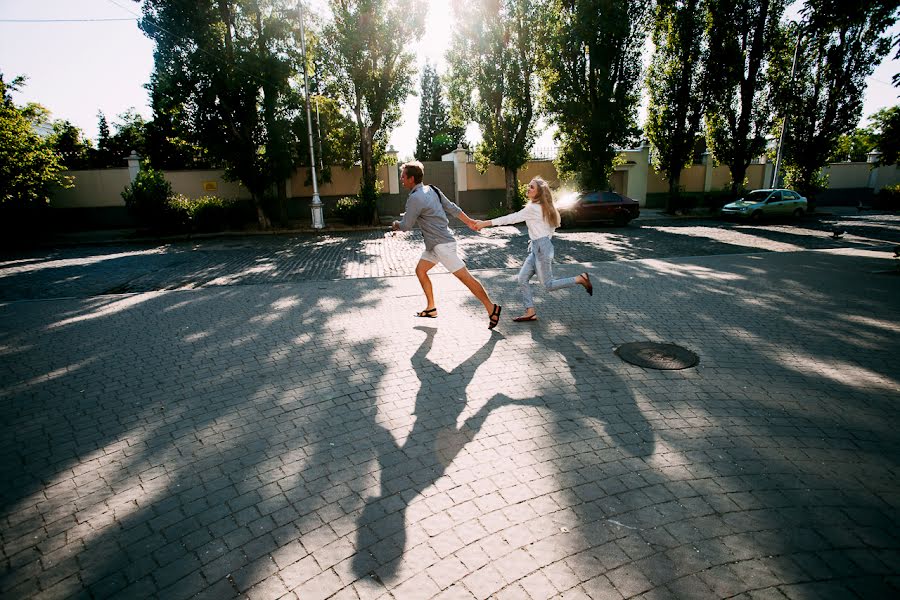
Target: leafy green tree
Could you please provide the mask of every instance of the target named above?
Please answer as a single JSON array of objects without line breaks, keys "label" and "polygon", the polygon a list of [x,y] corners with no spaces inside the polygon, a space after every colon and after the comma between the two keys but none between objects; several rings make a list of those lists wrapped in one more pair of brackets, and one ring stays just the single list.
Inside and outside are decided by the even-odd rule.
[{"label": "leafy green tree", "polygon": [[670,196],[667,202],[667,210],[671,210],[670,200],[678,191],[682,169],[691,162],[703,111],[702,84],[703,13],[698,10],[701,0],[658,0],[654,11],[652,40],[656,48],[647,75],[649,101],[646,134],[656,150],[654,157],[655,167],[667,175]]},{"label": "leafy green tree", "polygon": [[846,161],[857,162],[866,162],[868,158],[868,153],[874,149],[877,143],[874,130],[869,127],[855,128],[852,132],[839,136],[834,149],[827,159],[829,163]]},{"label": "leafy green tree", "polygon": [[[317,179],[319,184],[331,181],[331,166],[350,168],[359,162],[359,132],[355,118],[344,106],[332,82],[333,78],[327,75],[333,70],[321,34],[324,28],[319,17],[313,12],[304,13],[304,17],[311,21],[310,26],[306,28],[307,72],[310,89],[310,101]],[[293,121],[294,134],[297,140],[296,152],[300,165],[310,165],[308,127],[306,121],[305,98],[300,98],[303,106],[298,118]],[[308,171],[306,185],[311,185],[311,177]],[[301,71],[297,79],[305,81]]]},{"label": "leafy green tree", "polygon": [[[866,79],[891,48],[892,37],[885,31],[896,22],[897,2],[872,1],[853,4],[823,0],[806,0],[801,12],[803,21],[786,29],[787,38],[781,44],[779,72],[784,73],[774,81],[775,98],[779,108],[778,113],[786,116],[785,133],[782,148],[786,184],[795,188],[814,202],[815,193],[824,185],[819,173],[835,149],[841,135],[851,132],[860,120]],[[790,64],[793,59],[792,50],[796,50],[797,59],[794,77],[790,78]],[[799,33],[800,43],[795,45]]]},{"label": "leafy green tree", "polygon": [[[575,176],[583,188],[603,188],[607,186],[618,152],[616,147],[635,142],[638,136],[637,111],[640,99],[641,71],[641,53],[646,33],[650,2],[646,0],[626,0],[619,2],[608,0],[551,0],[544,21],[547,25],[544,67],[544,104],[550,120],[558,129],[559,152],[557,166],[563,176]],[[530,22],[529,26],[533,31],[535,24]]]},{"label": "leafy green tree", "polygon": [[900,160],[900,104],[895,106],[881,109],[870,117],[875,129],[873,136],[874,145],[881,153],[879,163],[885,165],[896,165]]},{"label": "leafy green tree", "polygon": [[193,3],[174,0],[145,0],[140,28],[155,42],[154,69],[149,86],[156,114],[167,113],[192,135],[190,141],[203,148],[212,161],[223,166],[227,176],[241,182],[250,192],[255,204],[260,228],[268,228],[271,221],[265,210],[265,200],[275,188],[282,222],[286,217],[286,189],[284,183],[294,167],[294,141],[289,136],[292,115],[299,110],[300,103],[290,84],[290,78],[297,70],[298,53],[293,22],[286,17],[296,15],[296,4],[287,0],[199,0]]},{"label": "leafy green tree", "polygon": [[[16,107],[10,93],[16,91],[24,84],[25,78],[21,76],[15,78],[7,85],[0,72],[0,208],[14,215],[30,209],[47,207],[53,186],[71,187],[71,182],[62,173],[63,167],[53,145],[53,140],[36,134],[35,126],[47,123],[48,111],[39,105],[31,103],[23,107]],[[4,219],[7,226],[15,227],[14,218],[7,215]]]},{"label": "leafy green tree", "polygon": [[[359,137],[358,130],[353,119],[347,116],[342,110],[339,102],[333,98],[322,95],[314,95],[310,98],[315,144],[316,174],[318,183],[331,182],[331,166],[352,167],[358,155]],[[307,125],[304,112],[303,119],[297,119],[293,122],[294,136],[297,141],[296,152],[302,164],[309,164],[309,146]],[[308,177],[307,185],[311,185],[311,177]]]},{"label": "leafy green tree", "polygon": [[90,140],[83,137],[83,131],[66,120],[58,120],[53,123],[53,134],[51,138],[51,142],[59,158],[61,166],[68,170],[75,170],[91,168],[94,149]]},{"label": "leafy green tree", "polygon": [[182,112],[183,107],[165,107],[159,103],[154,111],[154,118],[145,124],[144,135],[145,147],[142,156],[156,168],[168,170],[187,169],[200,169],[215,168],[216,164],[201,145],[195,140],[187,125],[189,121]]},{"label": "leafy green tree", "polygon": [[146,135],[147,123],[141,115],[132,108],[118,116],[119,121],[112,124],[116,132],[111,135],[109,126],[104,114],[99,111],[99,127],[100,133],[94,168],[124,168],[126,164],[126,159],[133,151],[143,158],[147,157]]},{"label": "leafy green tree", "polygon": [[743,188],[747,170],[752,159],[762,154],[766,146],[765,137],[771,126],[773,108],[768,85],[767,68],[784,9],[785,0],[706,0],[707,35],[709,45],[705,85],[707,101],[705,120],[708,142],[714,157],[721,163],[729,166],[732,178],[731,191],[736,196]]},{"label": "leafy green tree", "polygon": [[502,167],[505,173],[505,208],[514,208],[518,185],[517,172],[527,161],[535,139],[535,119],[539,109],[538,98],[539,41],[536,34],[540,20],[539,3],[533,0],[476,0],[469,2],[454,0],[454,11],[459,16],[448,54],[450,95],[453,114],[458,122],[476,122],[481,129],[482,141],[476,146],[475,155],[479,170],[485,170],[490,163]]},{"label": "leafy green tree", "polygon": [[322,50],[330,71],[322,75],[327,77],[326,87],[355,121],[358,133],[358,154],[362,169],[360,197],[370,214],[372,224],[378,223],[377,200],[378,192],[376,167],[383,159],[387,141],[392,130],[399,122],[402,103],[414,89],[413,70],[414,57],[405,46],[421,36],[424,22],[424,3],[419,0],[329,0],[334,19],[323,29]]},{"label": "leafy green tree", "polygon": [[463,126],[451,124],[448,108],[443,98],[440,78],[435,69],[431,64],[426,63],[421,80],[421,102],[419,116],[419,133],[417,137],[415,156],[419,159],[425,161],[438,161],[445,154],[456,148],[464,139],[465,130]]}]

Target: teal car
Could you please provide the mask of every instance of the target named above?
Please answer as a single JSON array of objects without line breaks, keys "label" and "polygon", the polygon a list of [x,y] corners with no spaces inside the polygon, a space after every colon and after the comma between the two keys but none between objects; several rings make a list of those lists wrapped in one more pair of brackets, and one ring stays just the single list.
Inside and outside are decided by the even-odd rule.
[{"label": "teal car", "polygon": [[758,189],[750,192],[742,198],[721,208],[721,217],[733,217],[758,221],[765,217],[801,217],[807,212],[807,199],[794,191],[786,189]]}]

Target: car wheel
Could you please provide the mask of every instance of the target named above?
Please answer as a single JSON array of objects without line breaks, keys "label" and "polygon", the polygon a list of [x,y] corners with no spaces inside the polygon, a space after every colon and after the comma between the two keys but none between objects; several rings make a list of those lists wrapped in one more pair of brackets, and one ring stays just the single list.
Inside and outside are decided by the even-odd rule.
[{"label": "car wheel", "polygon": [[627,226],[630,220],[628,216],[622,213],[615,215],[614,220],[614,225],[617,227],[622,227]]},{"label": "car wheel", "polygon": [[758,211],[753,212],[750,217],[750,221],[757,222],[761,221],[763,215],[762,211],[756,210]]},{"label": "car wheel", "polygon": [[798,208],[793,212],[793,216],[796,218],[800,218],[804,216],[804,211],[802,208]]},{"label": "car wheel", "polygon": [[570,213],[565,213],[561,215],[561,227],[565,229],[570,229],[576,226],[577,222],[574,216]]}]

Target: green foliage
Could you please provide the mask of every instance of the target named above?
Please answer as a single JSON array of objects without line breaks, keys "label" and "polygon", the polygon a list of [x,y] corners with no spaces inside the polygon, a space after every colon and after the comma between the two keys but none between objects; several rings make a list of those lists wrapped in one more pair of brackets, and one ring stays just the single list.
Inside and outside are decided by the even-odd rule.
[{"label": "green foliage", "polygon": [[883,165],[896,165],[900,160],[900,104],[895,106],[881,109],[870,117],[875,129],[873,144],[881,153],[879,163]]},{"label": "green foliage", "polygon": [[811,205],[814,203],[817,194],[828,187],[828,176],[818,169],[811,173],[807,171],[802,167],[794,164],[786,163],[784,166],[784,177],[785,187],[796,191],[808,199]]},{"label": "green foliage", "polygon": [[895,211],[900,210],[900,184],[894,184],[896,185],[886,186],[880,189],[873,199],[872,206],[878,209]]},{"label": "green foliage", "polygon": [[[790,26],[776,56],[781,77],[775,78],[773,86],[778,112],[786,117],[782,157],[796,189],[811,199],[822,185],[819,172],[833,154],[842,134],[848,134],[853,131],[860,118],[867,78],[890,49],[893,39],[887,31],[896,21],[896,2],[836,3],[829,0],[807,0],[802,12],[803,22]],[[797,57],[793,79],[789,74],[794,52]]]},{"label": "green foliage", "polygon": [[68,170],[86,169],[91,168],[94,150],[90,140],[83,137],[83,131],[76,127],[69,121],[54,121],[51,142],[55,151],[59,157],[61,166]]},{"label": "green foliage", "polygon": [[[117,133],[110,135],[101,135],[98,143],[97,156],[95,160],[95,168],[124,168],[126,164],[126,158],[133,150],[144,159],[148,158],[146,139],[146,120],[138,113],[133,108],[118,116],[120,121],[113,124]],[[98,114],[101,121],[105,121],[105,117],[102,112]]]},{"label": "green foliage", "polygon": [[785,0],[724,0],[706,3],[706,18],[709,49],[704,87],[707,100],[705,122],[709,147],[718,162],[729,166],[732,177],[732,192],[737,194],[746,176],[747,169],[752,159],[762,154],[765,148],[765,138],[771,126],[772,105],[768,89],[770,75],[779,70],[769,68],[781,16],[784,10]]},{"label": "green foliage", "polygon": [[691,163],[703,108],[702,102],[703,16],[699,8],[700,0],[688,0],[682,3],[671,0],[659,0],[655,7],[652,38],[655,50],[646,79],[649,99],[646,134],[656,150],[653,155],[655,167],[666,174],[671,192],[676,192],[682,169]]},{"label": "green foliage", "polygon": [[413,80],[410,76],[415,58],[405,47],[422,36],[425,12],[420,2],[413,0],[329,0],[333,18],[322,34],[323,61],[328,65],[326,87],[340,103],[343,110],[355,119],[358,135],[358,145],[362,171],[361,198],[372,211],[370,217],[372,225],[379,221],[373,196],[376,192],[376,167],[381,160],[391,131],[399,122],[402,104],[413,89]]},{"label": "green foliage", "polygon": [[453,118],[459,122],[476,122],[481,128],[482,140],[475,149],[476,161],[482,171],[491,163],[504,168],[507,182],[506,197],[507,208],[511,208],[515,192],[516,171],[526,163],[535,139],[534,120],[538,110],[538,78],[540,41],[536,32],[541,21],[540,3],[534,0],[476,0],[458,8],[457,26],[447,55],[449,66],[448,79]]},{"label": "green foliage", "polygon": [[205,196],[194,199],[181,194],[177,194],[168,199],[168,204],[171,211],[180,216],[178,220],[195,232],[213,232],[240,228],[253,220],[253,212],[244,201],[213,196]]},{"label": "green foliage", "polygon": [[[564,0],[550,0],[546,13],[540,21],[546,24],[543,46],[546,50],[543,57],[544,105],[550,119],[558,128],[559,153],[556,164],[562,178],[575,180],[580,187],[590,189],[607,188],[618,146],[624,146],[635,142],[638,136],[637,113],[640,98],[641,72],[641,50],[643,46],[650,1],[644,0],[627,0],[620,2],[605,0],[587,0],[575,3]],[[528,27],[533,31],[536,26],[533,21]]]},{"label": "green foliage", "polygon": [[341,220],[348,225],[356,225],[368,223],[369,213],[369,209],[358,196],[340,198],[335,204],[332,212],[333,216]]},{"label": "green foliage", "polygon": [[[5,84],[0,73],[0,207],[6,211],[18,211],[46,207],[49,203],[50,193],[54,186],[72,187],[70,180],[62,175],[63,166],[53,146],[52,139],[44,138],[35,133],[34,125],[46,123],[47,110],[33,103],[19,109],[12,101],[10,91],[16,91],[25,82],[24,77],[17,77],[9,84]],[[5,217],[9,226],[14,226],[9,217]]]},{"label": "green foliage", "polygon": [[842,162],[846,161],[857,162],[866,162],[868,158],[868,154],[877,144],[875,134],[871,128],[856,128],[850,133],[839,136],[834,149],[827,159],[827,162]]},{"label": "green foliage", "polygon": [[170,198],[174,195],[171,185],[165,178],[162,172],[145,165],[138,173],[134,180],[121,194],[129,210],[141,225],[157,231],[169,230],[178,224],[180,220],[169,203]]},{"label": "green foliage", "polygon": [[458,124],[451,123],[447,107],[443,97],[440,79],[435,69],[430,63],[426,63],[421,80],[421,102],[419,116],[419,133],[417,138],[415,155],[417,159],[424,161],[440,161],[442,155],[453,150],[464,141],[465,128]]},{"label": "green foliage", "polygon": [[150,86],[154,114],[166,116],[171,122],[161,129],[191,136],[186,142],[202,147],[211,161],[223,167],[230,178],[239,181],[250,191],[256,205],[260,227],[265,229],[271,224],[264,207],[265,191],[276,187],[279,199],[279,216],[284,220],[286,194],[284,182],[293,170],[297,150],[300,146],[292,136],[291,117],[299,113],[301,102],[290,82],[300,63],[294,20],[283,16],[296,13],[296,4],[287,0],[260,0],[252,2],[233,0],[186,2],[179,0],[146,0],[142,6],[144,16],[139,25],[156,44],[154,70]]}]

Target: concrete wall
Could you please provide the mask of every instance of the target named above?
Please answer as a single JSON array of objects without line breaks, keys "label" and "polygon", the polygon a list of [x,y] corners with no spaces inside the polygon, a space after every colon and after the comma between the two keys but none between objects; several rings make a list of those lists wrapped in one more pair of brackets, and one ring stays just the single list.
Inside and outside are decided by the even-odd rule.
[{"label": "concrete wall", "polygon": [[[103,227],[131,225],[121,194],[130,182],[128,169],[68,171],[74,182],[72,189],[55,189],[49,206],[59,210],[57,221],[85,226],[92,222]],[[502,204],[505,194],[505,179],[502,167],[490,166],[485,173],[479,173],[463,149],[447,154],[444,158],[455,163],[458,203],[468,212],[480,215]],[[822,195],[831,201],[852,204],[859,198],[861,202],[884,186],[900,183],[900,171],[896,165],[873,168],[873,163],[833,163],[824,169],[829,178],[829,189]],[[669,191],[665,178],[649,165],[649,148],[645,146],[637,149],[621,151],[621,156],[625,162],[615,167],[610,180],[610,187],[645,204],[647,197]],[[174,191],[194,198],[207,195],[229,198],[250,198],[249,191],[238,183],[226,181],[222,170],[164,171]],[[730,187],[731,177],[727,165],[713,165],[707,156],[706,164],[692,165],[682,172],[681,184],[686,192],[719,191]],[[323,184],[318,191],[327,216],[337,199],[357,194],[362,174],[359,166],[346,168],[332,167],[332,182]],[[404,210],[406,192],[399,189],[396,164],[384,164],[377,171],[382,187],[379,209],[382,214],[397,216]],[[304,168],[296,171],[287,182],[289,212],[293,218],[306,219],[313,192],[311,185],[305,185],[308,170]],[[519,183],[524,183],[539,174],[556,190],[561,185],[556,168],[551,161],[542,160],[530,162],[518,172]],[[747,175],[747,184],[751,189],[770,186],[772,163],[750,164]]]},{"label": "concrete wall", "polygon": [[129,174],[126,168],[116,169],[69,171],[64,174],[72,178],[74,187],[67,189],[57,188],[52,194],[50,201],[50,208],[116,207],[125,207],[121,194],[128,186],[130,182]]}]

